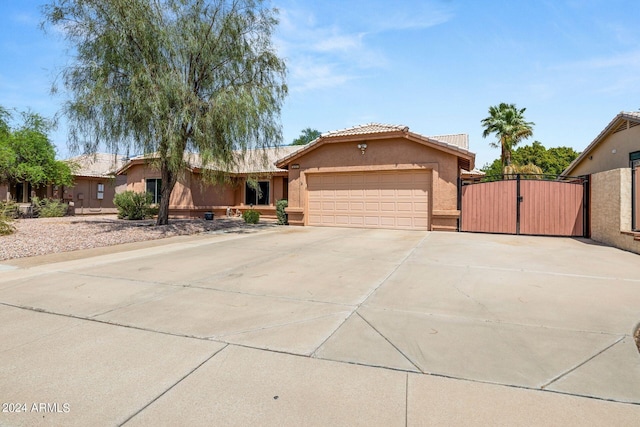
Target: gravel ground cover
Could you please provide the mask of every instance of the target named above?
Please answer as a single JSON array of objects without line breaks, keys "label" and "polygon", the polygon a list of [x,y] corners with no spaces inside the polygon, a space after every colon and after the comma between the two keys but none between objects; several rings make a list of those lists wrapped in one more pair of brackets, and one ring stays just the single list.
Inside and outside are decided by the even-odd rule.
[{"label": "gravel ground cover", "polygon": [[172,219],[168,225],[155,226],[155,220],[131,221],[117,219],[116,215],[100,216],[20,219],[12,222],[16,229],[13,235],[0,236],[0,260],[4,260],[93,248],[164,238],[173,236],[203,233],[234,229],[274,227],[276,222],[261,219],[259,225],[247,225],[241,218],[217,218],[212,221],[206,221],[202,219]]}]

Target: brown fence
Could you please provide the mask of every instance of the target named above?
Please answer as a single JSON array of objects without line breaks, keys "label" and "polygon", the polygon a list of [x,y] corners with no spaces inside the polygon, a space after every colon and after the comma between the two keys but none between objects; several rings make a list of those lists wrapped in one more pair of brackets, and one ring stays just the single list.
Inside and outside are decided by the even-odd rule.
[{"label": "brown fence", "polygon": [[525,179],[519,175],[512,175],[506,180],[462,185],[461,191],[461,231],[515,234],[563,236],[585,236],[587,227],[585,198],[587,181],[582,178],[564,180]]}]

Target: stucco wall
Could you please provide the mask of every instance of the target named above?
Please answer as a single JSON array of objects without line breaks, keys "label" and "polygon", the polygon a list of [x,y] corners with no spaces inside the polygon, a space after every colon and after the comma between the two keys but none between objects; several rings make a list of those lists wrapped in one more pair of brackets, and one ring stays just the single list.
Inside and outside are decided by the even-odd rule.
[{"label": "stucco wall", "polygon": [[640,241],[636,241],[633,236],[622,233],[631,231],[631,168],[620,168],[591,175],[591,238],[596,241],[640,254]]},{"label": "stucco wall", "polygon": [[[228,183],[212,184],[203,182],[200,174],[188,171],[180,176],[172,192],[170,200],[170,215],[174,217],[201,217],[204,212],[212,211],[217,215],[225,215],[227,207],[240,208],[244,206],[245,194],[245,184],[246,180],[244,177],[234,178]],[[138,192],[146,191],[146,179],[161,179],[161,173],[144,164],[135,164],[127,169],[127,190]],[[258,209],[268,218],[275,217],[275,201],[282,197],[282,176],[273,177],[267,176],[258,180],[270,180],[270,203],[268,207]]]},{"label": "stucco wall", "polygon": [[572,176],[578,176],[591,174],[614,169],[629,167],[629,153],[640,150],[640,126],[636,126],[631,128],[611,134],[601,141],[574,169],[571,173]]},{"label": "stucco wall", "polygon": [[[116,190],[116,180],[108,178],[80,177],[76,177],[73,186],[64,188],[64,192],[63,199],[67,202],[74,202],[75,214],[86,214],[109,213],[115,212],[115,206],[113,202]],[[103,184],[104,190],[102,199],[98,199],[98,184]]]},{"label": "stucco wall", "polygon": [[[456,156],[403,138],[394,138],[390,139],[327,143],[291,162],[300,165],[299,169],[289,168],[289,204],[290,222],[307,223],[302,213],[306,207],[307,177],[311,173],[334,172],[414,170],[431,170],[433,179],[431,199],[429,204],[432,208],[432,229],[455,229],[458,215],[457,206],[457,191],[458,161]],[[367,148],[363,155],[357,146],[361,142],[366,142]]]}]

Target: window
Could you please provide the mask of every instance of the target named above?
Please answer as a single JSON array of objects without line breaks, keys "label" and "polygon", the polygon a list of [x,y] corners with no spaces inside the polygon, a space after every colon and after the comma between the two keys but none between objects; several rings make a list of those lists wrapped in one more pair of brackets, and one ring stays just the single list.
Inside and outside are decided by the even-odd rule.
[{"label": "window", "polygon": [[98,183],[97,186],[97,199],[99,200],[103,200],[104,198],[104,184],[100,183]]},{"label": "window", "polygon": [[245,185],[245,204],[250,205],[269,205],[269,181],[258,181],[258,188],[257,192],[254,187],[250,186],[248,182]]},{"label": "window", "polygon": [[152,203],[156,204],[160,202],[161,196],[161,179],[146,179],[146,191],[152,195]]}]

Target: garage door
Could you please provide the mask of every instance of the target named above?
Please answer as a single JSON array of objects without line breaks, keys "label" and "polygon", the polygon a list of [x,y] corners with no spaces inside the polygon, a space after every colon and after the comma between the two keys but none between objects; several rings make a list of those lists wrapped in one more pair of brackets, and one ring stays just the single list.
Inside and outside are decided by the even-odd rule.
[{"label": "garage door", "polygon": [[308,193],[308,225],[325,226],[376,228],[413,229],[429,230],[429,194],[431,190],[431,173],[427,171],[404,171],[400,172],[372,172],[309,174],[307,179]]}]

